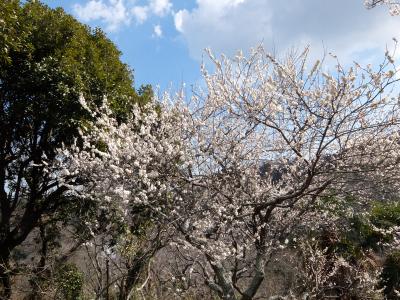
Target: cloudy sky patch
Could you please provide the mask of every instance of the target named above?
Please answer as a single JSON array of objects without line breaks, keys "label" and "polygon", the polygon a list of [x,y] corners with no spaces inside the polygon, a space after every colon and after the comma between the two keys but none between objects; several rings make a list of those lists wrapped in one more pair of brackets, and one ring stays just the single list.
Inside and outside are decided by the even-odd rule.
[{"label": "cloudy sky patch", "polygon": [[284,1],[262,0],[225,0],[221,1],[203,0],[197,0],[197,6],[191,10],[180,10],[175,13],[175,26],[178,32],[183,36],[192,57],[198,59],[202,56],[202,48],[209,47],[218,53],[222,52],[231,55],[238,49],[246,50],[262,42],[272,52],[282,53],[293,47],[301,47],[310,44],[315,53],[334,52],[344,61],[355,59],[365,59],[364,55],[372,55],[374,51],[384,50],[391,38],[399,35],[400,19],[395,17],[390,17],[385,7],[379,7],[373,10],[364,9],[363,1],[351,0],[298,0]]},{"label": "cloudy sky patch", "polygon": [[378,7],[369,11],[363,6],[363,0],[292,0],[288,1],[274,0],[68,0],[45,0],[50,6],[62,6],[81,21],[93,26],[99,26],[106,30],[123,52],[125,61],[135,69],[136,83],[150,83],[168,86],[171,82],[177,85],[184,81],[190,85],[199,78],[198,65],[204,55],[204,48],[209,47],[217,54],[222,53],[233,55],[239,48],[245,51],[261,43],[270,51],[280,55],[293,48],[300,49],[306,45],[311,45],[312,57],[316,59],[329,52],[335,53],[341,61],[347,64],[355,60],[365,63],[376,63],[382,58],[386,47],[393,46],[392,37],[399,38],[400,18],[389,14],[387,7]]},{"label": "cloudy sky patch", "polygon": [[162,37],[162,29],[160,25],[155,25],[154,28],[154,36],[158,38]]}]

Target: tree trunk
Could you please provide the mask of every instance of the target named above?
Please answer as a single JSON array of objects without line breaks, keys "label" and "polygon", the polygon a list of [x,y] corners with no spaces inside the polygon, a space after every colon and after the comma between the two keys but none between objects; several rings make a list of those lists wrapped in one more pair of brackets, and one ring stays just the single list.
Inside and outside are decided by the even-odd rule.
[{"label": "tree trunk", "polygon": [[40,293],[41,289],[41,285],[48,275],[44,272],[46,268],[47,261],[48,255],[48,244],[49,240],[46,234],[46,226],[40,222],[39,228],[41,244],[40,259],[37,266],[36,265],[36,270],[34,274],[30,280],[32,291],[29,297],[30,300],[38,300],[42,298]]},{"label": "tree trunk", "polygon": [[105,298],[106,300],[110,300],[109,292],[110,284],[110,277],[109,279],[110,274],[109,263],[109,259],[107,256],[106,261],[106,294]]},{"label": "tree trunk", "polygon": [[260,252],[258,252],[256,257],[255,268],[255,273],[246,290],[243,294],[241,300],[252,300],[256,294],[260,286],[264,279],[265,274],[264,272],[265,262],[263,258],[263,254]]},{"label": "tree trunk", "polygon": [[150,259],[146,256],[142,256],[139,252],[134,259],[133,258],[130,268],[129,266],[128,274],[123,285],[119,296],[119,300],[125,300],[127,299],[130,292],[136,283],[138,282],[140,274],[141,274],[144,267],[148,261]]},{"label": "tree trunk", "polygon": [[207,255],[207,257],[214,272],[216,277],[216,281],[214,284],[214,289],[213,286],[209,284],[209,285],[213,290],[217,291],[221,299],[226,300],[235,300],[237,299],[234,286],[230,277],[226,272],[226,271],[222,264],[219,262],[214,261],[211,256]]},{"label": "tree trunk", "polygon": [[12,289],[11,284],[11,278],[9,262],[9,253],[1,253],[0,256],[0,299],[2,300],[6,300],[11,298]]}]

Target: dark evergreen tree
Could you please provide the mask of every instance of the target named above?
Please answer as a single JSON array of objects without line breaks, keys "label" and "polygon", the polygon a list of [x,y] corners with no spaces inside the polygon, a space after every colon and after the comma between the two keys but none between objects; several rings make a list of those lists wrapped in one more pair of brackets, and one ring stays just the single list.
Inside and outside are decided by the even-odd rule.
[{"label": "dark evergreen tree", "polygon": [[59,184],[57,178],[46,172],[43,162],[50,162],[56,158],[56,149],[62,145],[71,143],[78,135],[78,129],[81,124],[89,122],[91,117],[79,104],[79,96],[83,95],[88,103],[93,106],[101,105],[105,95],[118,118],[126,118],[130,106],[134,103],[143,103],[150,100],[151,88],[145,87],[138,93],[134,90],[132,72],[120,59],[120,52],[100,29],[93,30],[79,22],[59,8],[52,9],[37,1],[28,1],[22,4],[17,0],[0,1],[0,252],[0,298],[8,299],[11,294],[11,278],[14,270],[10,263],[10,257],[14,249],[23,242],[35,228],[45,228],[63,215],[79,217],[80,212],[87,214],[90,205],[81,199],[76,199],[68,192],[68,188]]}]

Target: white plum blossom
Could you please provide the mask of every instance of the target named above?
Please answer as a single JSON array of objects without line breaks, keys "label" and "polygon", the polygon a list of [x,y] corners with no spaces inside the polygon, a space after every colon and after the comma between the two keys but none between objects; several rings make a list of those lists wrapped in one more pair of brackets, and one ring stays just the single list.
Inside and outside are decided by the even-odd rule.
[{"label": "white plum blossom", "polygon": [[390,10],[390,14],[393,15],[399,15],[400,13],[400,4],[398,0],[365,0],[364,3],[364,5],[368,8],[372,8],[378,5],[388,5]]},{"label": "white plum blossom", "polygon": [[[121,124],[113,118],[106,104],[101,111],[92,113],[98,117],[95,123],[82,130],[82,144],[69,152],[60,149],[63,168],[86,179],[87,183],[75,192],[104,202],[105,207],[116,206],[123,221],[128,222],[135,217],[129,213],[134,206],[141,206],[149,210],[155,222],[162,222],[175,232],[173,244],[191,265],[203,276],[208,285],[224,299],[237,299],[237,293],[245,299],[252,299],[265,278],[264,269],[271,255],[298,241],[292,235],[300,230],[317,228],[321,224],[332,224],[332,215],[314,209],[328,204],[323,201],[328,196],[334,196],[344,202],[348,195],[358,199],[361,209],[374,197],[374,192],[383,191],[388,185],[398,192],[400,170],[399,129],[399,98],[387,92],[398,79],[398,72],[388,54],[378,71],[357,64],[345,71],[339,64],[332,73],[323,73],[320,60],[308,72],[307,49],[300,55],[290,55],[282,62],[258,46],[247,58],[240,53],[231,60],[223,56],[220,60],[209,54],[214,67],[212,74],[202,67],[206,88],[195,92],[189,102],[184,100],[181,92],[171,99],[167,94],[144,107],[134,106],[131,119]],[[336,264],[344,265],[339,259]]]}]

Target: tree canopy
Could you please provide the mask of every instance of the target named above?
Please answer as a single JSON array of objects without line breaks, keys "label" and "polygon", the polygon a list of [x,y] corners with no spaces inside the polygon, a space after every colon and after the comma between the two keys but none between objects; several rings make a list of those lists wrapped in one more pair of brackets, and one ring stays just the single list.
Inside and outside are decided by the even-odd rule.
[{"label": "tree canopy", "polygon": [[[0,299],[11,299],[16,285],[25,287],[24,299],[79,299],[83,296],[98,299],[131,299],[137,295],[152,299],[306,299],[398,299],[400,283],[400,184],[400,110],[398,88],[399,70],[396,64],[396,52],[387,50],[380,66],[343,65],[333,56],[335,64],[328,73],[323,61],[310,62],[308,46],[301,52],[292,51],[283,58],[270,54],[261,46],[252,49],[247,57],[240,51],[232,58],[214,56],[211,50],[207,51],[211,72],[203,64],[202,73],[205,84],[187,99],[183,92],[158,98],[148,84],[135,90],[132,70],[120,60],[121,53],[100,29],[93,29],[80,23],[61,9],[52,9],[37,1],[5,0],[0,5]],[[397,0],[364,1],[368,8],[381,4],[389,5],[393,14],[399,13]]]},{"label": "tree canopy", "polygon": [[106,97],[115,116],[122,120],[126,118],[132,104],[143,104],[149,101],[152,93],[150,86],[144,86],[138,93],[133,86],[133,74],[131,69],[120,60],[121,53],[100,29],[93,29],[80,23],[60,8],[52,9],[37,1],[29,1],[22,3],[16,0],[0,2],[0,118],[0,263],[0,278],[3,282],[5,293],[9,293],[8,262],[10,251],[25,240],[28,235],[35,227],[52,219],[60,209],[71,208],[72,196],[65,197],[68,188],[60,186],[53,174],[49,174],[44,171],[43,158],[50,163],[56,156],[55,148],[71,143],[77,135],[79,127],[94,118],[79,105],[79,97],[84,96],[91,107],[100,106]]}]

